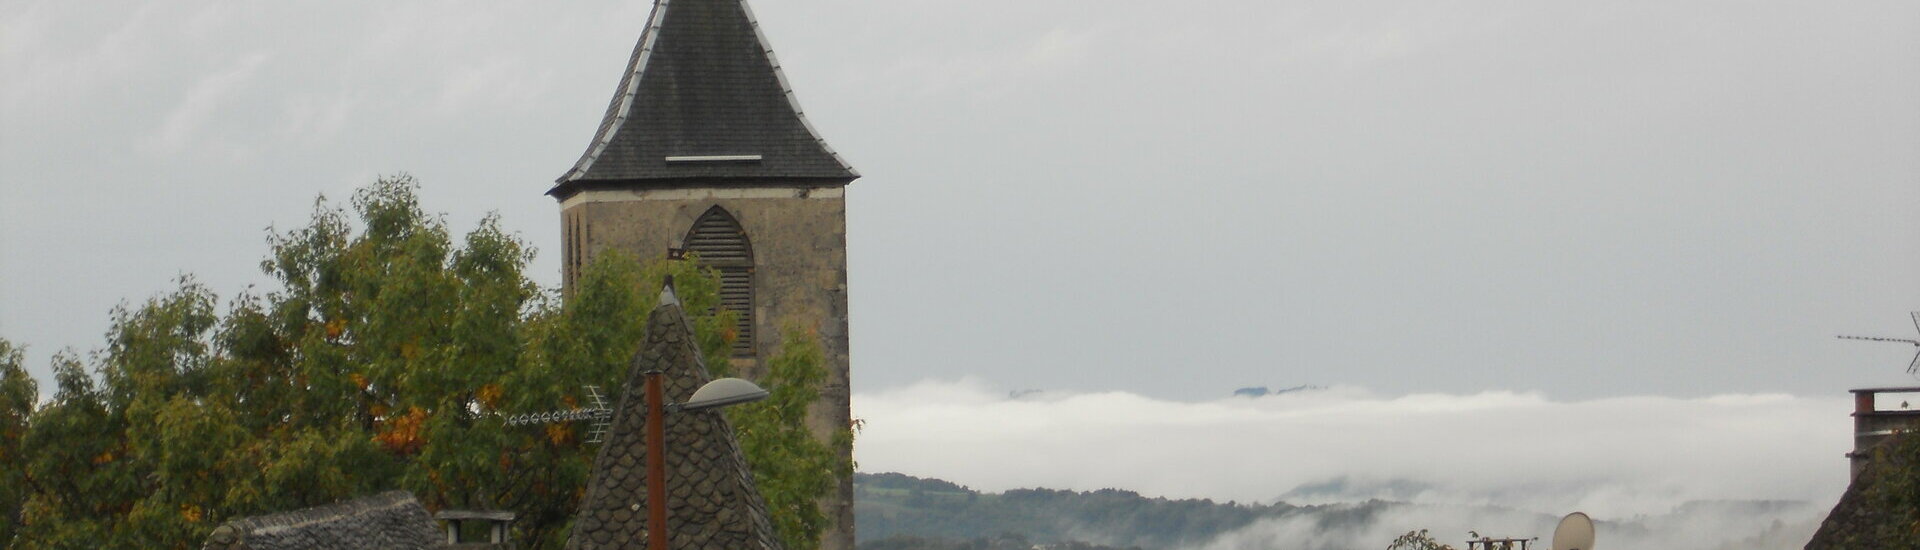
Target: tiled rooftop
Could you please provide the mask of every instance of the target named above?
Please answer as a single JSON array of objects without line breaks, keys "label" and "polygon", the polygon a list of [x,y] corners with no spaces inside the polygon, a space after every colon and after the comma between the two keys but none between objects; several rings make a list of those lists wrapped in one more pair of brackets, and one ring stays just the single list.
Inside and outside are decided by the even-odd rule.
[{"label": "tiled rooftop", "polygon": [[659,0],[594,138],[576,165],[560,178],[549,193],[561,197],[590,187],[649,188],[690,184],[715,185],[841,185],[859,177],[813,130],[798,105],[744,0]]}]

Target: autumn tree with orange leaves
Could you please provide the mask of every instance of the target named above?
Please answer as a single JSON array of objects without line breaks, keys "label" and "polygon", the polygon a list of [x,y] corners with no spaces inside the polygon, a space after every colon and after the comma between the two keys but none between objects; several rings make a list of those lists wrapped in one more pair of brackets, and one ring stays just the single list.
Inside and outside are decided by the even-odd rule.
[{"label": "autumn tree with orange leaves", "polygon": [[[271,291],[245,293],[222,304],[208,288],[184,277],[173,292],[114,311],[106,345],[84,360],[70,352],[55,356],[53,396],[40,404],[14,345],[0,339],[0,548],[198,548],[211,528],[233,517],[312,506],[395,488],[410,490],[431,508],[498,509],[518,512],[514,536],[523,548],[559,548],[590,469],[594,446],[583,441],[584,425],[503,426],[503,415],[581,405],[589,384],[617,393],[664,275],[672,274],[710,365],[726,365],[731,314],[718,310],[718,279],[690,262],[648,261],[608,254],[584,271],[568,301],[534,284],[523,273],[533,250],[489,216],[456,243],[443,221],[420,209],[411,177],[385,178],[353,195],[350,211],[319,200],[307,226],[269,234],[271,254],[260,266],[276,283]],[[791,436],[805,431],[798,414],[769,407],[803,407],[808,398],[738,408],[750,461],[760,476],[780,478],[766,497],[779,510],[807,511],[827,485],[807,476],[851,474],[819,441]],[[787,383],[774,391],[809,395],[818,390],[819,349],[801,337],[773,365],[769,378]],[[789,541],[817,538],[816,517],[776,518]]]}]

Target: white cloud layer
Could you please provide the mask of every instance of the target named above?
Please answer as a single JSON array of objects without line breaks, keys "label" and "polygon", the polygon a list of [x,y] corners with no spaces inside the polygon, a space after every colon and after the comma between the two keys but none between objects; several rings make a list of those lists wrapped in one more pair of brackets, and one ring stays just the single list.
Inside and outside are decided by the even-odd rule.
[{"label": "white cloud layer", "polygon": [[[1400,534],[1426,528],[1435,539],[1461,548],[1470,530],[1489,537],[1540,538],[1539,548],[1549,547],[1557,517],[1505,509],[1418,505],[1391,507],[1360,522],[1324,521],[1350,511],[1351,507],[1265,520],[1209,541],[1195,550],[1324,550],[1383,547]],[[1769,507],[1761,506],[1690,506],[1659,517],[1638,517],[1598,524],[1596,548],[1656,548],[1682,550],[1785,550],[1802,548],[1818,526],[1818,513],[1825,509],[1809,505]]]},{"label": "white cloud layer", "polygon": [[[992,492],[1025,486],[1074,489],[1125,488],[1149,495],[1304,504],[1386,499],[1422,504],[1430,513],[1486,504],[1555,517],[1578,509],[1604,521],[1671,514],[1693,501],[1803,501],[1802,516],[1825,511],[1844,489],[1850,443],[1847,400],[1783,395],[1721,395],[1701,398],[1625,397],[1566,402],[1535,393],[1489,391],[1473,394],[1381,395],[1355,386],[1196,402],[1161,400],[1124,392],[1011,394],[978,380],[934,381],[854,396],[855,415],[865,422],[855,450],[861,470],[938,477]],[[1469,521],[1440,513],[1447,525],[1381,525],[1380,529],[1441,528]]]}]

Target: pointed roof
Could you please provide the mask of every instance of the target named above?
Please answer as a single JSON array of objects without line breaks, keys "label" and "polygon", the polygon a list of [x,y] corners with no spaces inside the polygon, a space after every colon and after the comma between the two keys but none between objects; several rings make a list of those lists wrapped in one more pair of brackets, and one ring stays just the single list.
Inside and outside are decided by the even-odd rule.
[{"label": "pointed roof", "polygon": [[[648,318],[645,341],[632,360],[628,381],[612,417],[607,439],[597,454],[582,503],[566,547],[570,549],[635,548],[644,544],[647,521],[645,443],[646,406],[643,391],[644,373],[657,369],[664,374],[664,395],[669,402],[684,402],[709,379],[681,305],[669,292]],[[717,410],[671,412],[665,416],[669,546],[675,550],[778,550],[772,524],[731,428]]]},{"label": "pointed roof", "polygon": [[744,0],[658,0],[593,141],[575,165],[547,194],[562,197],[588,187],[648,188],[695,184],[764,184],[843,185],[859,176],[819,136],[807,121]]}]

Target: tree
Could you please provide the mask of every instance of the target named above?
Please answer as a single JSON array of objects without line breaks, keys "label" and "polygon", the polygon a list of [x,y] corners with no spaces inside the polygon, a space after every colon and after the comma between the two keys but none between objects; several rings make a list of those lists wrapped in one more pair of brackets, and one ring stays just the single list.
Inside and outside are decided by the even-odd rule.
[{"label": "tree", "polygon": [[13,539],[21,526],[22,508],[28,494],[22,451],[22,441],[26,434],[29,416],[33,413],[38,396],[37,384],[24,369],[22,351],[5,339],[0,339],[0,545],[4,545]]},{"label": "tree", "polygon": [[[769,389],[770,397],[751,406],[728,411],[730,422],[736,427],[759,488],[765,498],[783,546],[789,550],[813,550],[818,547],[819,536],[829,525],[829,519],[816,502],[818,498],[832,492],[838,480],[852,475],[853,464],[841,458],[853,443],[850,426],[837,431],[830,442],[819,441],[801,422],[827,376],[824,355],[817,334],[806,333],[798,326],[787,326],[784,331],[780,352],[768,361],[768,371],[762,381]],[[724,353],[727,348],[723,345],[709,354]]]},{"label": "tree", "polygon": [[1425,528],[1417,531],[1410,531],[1398,537],[1388,546],[1386,550],[1455,550],[1452,546],[1439,542],[1431,536]]},{"label": "tree", "polygon": [[[211,529],[230,517],[306,507],[394,488],[410,490],[431,508],[508,509],[520,513],[515,538],[528,548],[559,548],[588,475],[595,448],[585,443],[579,426],[504,427],[503,416],[585,403],[585,384],[617,392],[663,277],[672,273],[710,365],[724,366],[732,314],[711,307],[719,302],[717,276],[689,262],[648,262],[608,253],[586,269],[568,301],[530,282],[523,272],[534,251],[489,216],[457,242],[441,220],[420,209],[411,177],[384,178],[352,196],[350,211],[319,199],[306,226],[269,235],[270,255],[260,266],[276,285],[269,293],[243,292],[220,314],[217,296],[188,277],[168,294],[114,310],[106,344],[87,365],[68,352],[55,358],[56,395],[39,409],[16,404],[18,353],[0,341],[0,476],[24,480],[0,485],[0,514],[18,501],[17,523],[0,522],[18,548],[117,547],[197,548]],[[803,334],[794,359],[775,358],[766,381],[777,398],[734,411],[749,456],[785,539],[816,540],[821,526],[785,504],[821,496],[808,472],[846,472],[814,439],[791,439],[820,382],[807,369]],[[16,438],[6,422],[22,415],[28,420]]]},{"label": "tree", "polygon": [[22,504],[21,525],[11,545],[22,548],[65,547],[125,547],[131,543],[115,531],[113,517],[127,515],[137,494],[136,479],[124,465],[126,457],[120,434],[124,432],[124,423],[108,414],[100,391],[73,354],[64,352],[55,356],[52,363],[56,390],[51,400],[35,410],[29,421],[28,430],[20,443],[20,465],[31,493]]}]

